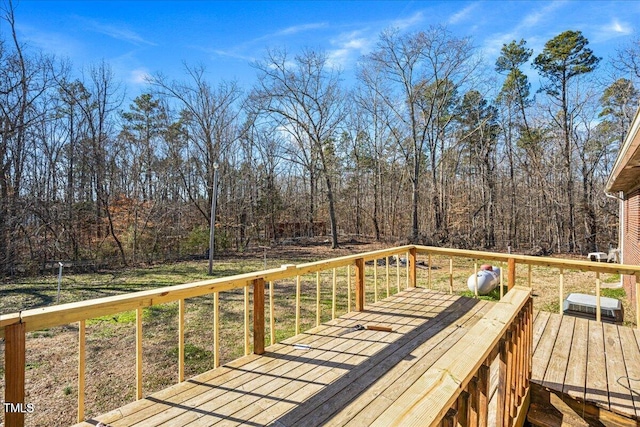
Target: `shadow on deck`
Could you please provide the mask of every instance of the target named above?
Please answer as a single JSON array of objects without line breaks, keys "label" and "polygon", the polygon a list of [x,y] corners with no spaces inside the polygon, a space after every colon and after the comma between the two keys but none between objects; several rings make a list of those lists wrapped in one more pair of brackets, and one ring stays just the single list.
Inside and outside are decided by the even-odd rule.
[{"label": "shadow on deck", "polygon": [[[83,422],[77,426],[94,426],[100,422],[114,426],[211,426],[215,425],[280,426],[320,425],[345,426],[370,425],[387,409],[482,317],[492,304],[484,301],[413,288],[369,306],[362,312],[353,312],[266,349],[263,355],[249,355],[108,413]],[[389,326],[393,332],[355,329],[357,324]]]}]

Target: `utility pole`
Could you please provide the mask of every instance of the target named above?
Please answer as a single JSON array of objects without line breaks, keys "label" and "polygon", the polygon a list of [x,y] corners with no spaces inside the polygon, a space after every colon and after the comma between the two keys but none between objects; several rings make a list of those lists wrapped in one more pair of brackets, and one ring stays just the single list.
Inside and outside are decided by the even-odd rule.
[{"label": "utility pole", "polygon": [[213,275],[213,260],[215,244],[215,216],[217,200],[217,194],[218,172],[218,163],[214,163],[214,169],[213,188],[211,208],[210,221],[210,230],[209,253],[209,262],[208,275]]}]

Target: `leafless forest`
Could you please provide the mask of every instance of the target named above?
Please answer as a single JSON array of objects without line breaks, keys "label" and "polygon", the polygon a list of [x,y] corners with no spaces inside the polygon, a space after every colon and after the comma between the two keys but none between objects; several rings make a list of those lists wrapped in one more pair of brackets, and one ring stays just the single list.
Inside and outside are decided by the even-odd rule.
[{"label": "leafless forest", "polygon": [[410,34],[391,29],[380,34],[376,48],[360,60],[356,74],[341,72],[321,50],[290,51],[269,47],[255,64],[255,83],[248,88],[231,81],[211,81],[204,66],[186,64],[181,78],[173,79],[159,71],[150,78],[145,93],[127,97],[106,62],[82,67],[31,48],[16,37],[14,16],[10,8],[2,14],[9,35],[0,44],[0,276],[36,271],[59,259],[113,266],[177,259],[203,253],[208,245],[209,223],[215,168],[219,175],[216,232],[217,251],[240,250],[249,246],[270,245],[273,239],[325,232],[328,245],[335,247],[350,234],[390,241],[400,240],[464,248],[524,251],[537,247],[546,252],[585,252],[617,245],[617,200],[604,195],[604,184],[638,104],[637,84],[640,79],[640,38],[618,49],[615,57],[602,58],[590,50],[586,37],[579,31],[566,31],[549,40],[542,51],[534,52],[523,39],[505,44],[497,61],[489,64],[471,38],[457,36],[436,25]]}]

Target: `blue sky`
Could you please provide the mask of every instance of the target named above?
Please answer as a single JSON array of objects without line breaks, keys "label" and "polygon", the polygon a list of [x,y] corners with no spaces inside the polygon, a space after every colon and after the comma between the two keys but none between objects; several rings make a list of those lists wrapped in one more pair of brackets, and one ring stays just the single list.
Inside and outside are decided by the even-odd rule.
[{"label": "blue sky", "polygon": [[[632,38],[637,38],[640,30],[640,2],[632,1],[364,1],[303,1],[285,2],[263,1],[81,1],[15,0],[18,36],[34,48],[71,60],[76,70],[104,60],[112,66],[117,78],[125,83],[132,98],[144,89],[144,76],[158,71],[175,78],[182,78],[183,63],[205,65],[212,81],[237,79],[242,86],[248,87],[255,80],[255,72],[249,64],[262,56],[267,47],[285,47],[293,53],[305,46],[325,50],[333,62],[343,67],[348,79],[358,58],[374,49],[379,34],[384,28],[397,27],[410,31],[438,24],[445,25],[455,36],[471,36],[475,45],[482,51],[489,67],[493,65],[503,43],[524,38],[537,55],[547,40],[565,30],[581,30],[597,55],[606,59]],[[7,37],[7,26],[3,21],[0,31]]]}]

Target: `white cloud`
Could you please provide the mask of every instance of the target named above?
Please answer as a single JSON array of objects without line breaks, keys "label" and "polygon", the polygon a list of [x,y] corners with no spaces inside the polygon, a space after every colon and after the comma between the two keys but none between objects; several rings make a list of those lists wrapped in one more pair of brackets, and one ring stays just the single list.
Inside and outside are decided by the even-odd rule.
[{"label": "white cloud", "polygon": [[61,33],[53,32],[46,32],[34,27],[22,25],[18,25],[17,30],[20,34],[20,38],[26,40],[35,47],[40,49],[44,52],[51,53],[69,58],[76,56],[82,49],[82,44],[70,37]]},{"label": "white cloud", "polygon": [[593,42],[602,42],[610,40],[617,37],[626,36],[633,34],[633,27],[628,23],[619,21],[616,17],[612,21],[607,24],[598,27],[594,32]]},{"label": "white cloud", "polygon": [[121,27],[111,24],[104,24],[93,20],[83,19],[84,23],[87,25],[88,29],[115,39],[127,42],[138,46],[143,45],[156,46],[156,43],[147,40],[135,32],[127,28]]},{"label": "white cloud", "polygon": [[135,69],[130,71],[128,79],[127,79],[129,83],[139,85],[143,84],[147,84],[148,80],[151,76],[147,69],[143,68],[138,68],[140,69]]},{"label": "white cloud", "polygon": [[282,30],[276,32],[275,35],[291,35],[307,31],[319,29],[327,27],[327,23],[310,23],[308,24],[303,24],[289,27]]},{"label": "white cloud", "polygon": [[531,28],[535,26],[566,3],[566,0],[557,0],[559,1],[554,1],[549,4],[541,9],[537,9],[533,12],[527,15],[517,26],[514,30],[516,32],[526,29]]},{"label": "white cloud", "polygon": [[336,47],[327,51],[328,61],[331,66],[346,68],[350,63],[355,61],[359,56],[368,53],[374,44],[374,38],[366,36],[362,31],[351,31],[353,32],[342,33],[330,41],[331,45]]},{"label": "white cloud", "polygon": [[420,23],[424,21],[424,13],[421,11],[417,11],[412,15],[406,18],[397,19],[391,22],[391,27],[401,29],[399,30],[404,30]]},{"label": "white cloud", "polygon": [[[251,62],[255,60],[254,56],[245,55],[236,50],[229,50],[215,49],[210,52],[218,56],[222,56],[237,59],[244,61]],[[208,51],[207,49],[203,49],[204,51]]]},{"label": "white cloud", "polygon": [[457,24],[465,20],[470,17],[471,13],[476,9],[479,3],[476,2],[469,5],[464,8],[450,17],[448,21],[449,24]]},{"label": "white cloud", "polygon": [[[528,46],[530,48],[534,47],[532,41],[536,38],[540,30],[540,25],[545,22],[553,20],[549,17],[567,2],[564,0],[558,0],[551,3],[526,15],[519,23],[508,32],[492,34],[486,38],[483,44],[483,50],[489,58],[497,57],[502,48],[503,44],[507,44],[514,40],[519,41],[521,38],[527,40]],[[526,32],[532,29],[537,30],[533,35]]]}]

